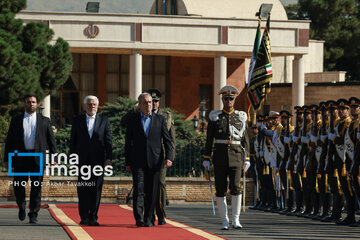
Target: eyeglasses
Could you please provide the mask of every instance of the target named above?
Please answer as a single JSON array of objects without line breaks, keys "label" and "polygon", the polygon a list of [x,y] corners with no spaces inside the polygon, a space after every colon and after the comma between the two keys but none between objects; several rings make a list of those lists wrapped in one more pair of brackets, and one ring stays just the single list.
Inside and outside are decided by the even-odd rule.
[{"label": "eyeglasses", "polygon": [[224,101],[230,101],[234,100],[234,97],[223,97]]}]

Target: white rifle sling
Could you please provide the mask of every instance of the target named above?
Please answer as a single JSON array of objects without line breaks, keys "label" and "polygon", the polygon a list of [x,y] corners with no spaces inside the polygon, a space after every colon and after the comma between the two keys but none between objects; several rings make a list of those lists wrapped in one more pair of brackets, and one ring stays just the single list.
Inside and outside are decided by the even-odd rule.
[{"label": "white rifle sling", "polygon": [[[345,161],[345,145],[341,145],[335,144],[335,147],[338,155],[341,159],[344,163]],[[335,132],[337,136],[339,136],[338,129],[338,124],[335,129]]]},{"label": "white rifle sling", "polygon": [[349,134],[349,129],[347,129],[345,134],[344,143],[346,151],[347,152],[349,157],[350,157],[351,161],[354,161],[354,144]]}]

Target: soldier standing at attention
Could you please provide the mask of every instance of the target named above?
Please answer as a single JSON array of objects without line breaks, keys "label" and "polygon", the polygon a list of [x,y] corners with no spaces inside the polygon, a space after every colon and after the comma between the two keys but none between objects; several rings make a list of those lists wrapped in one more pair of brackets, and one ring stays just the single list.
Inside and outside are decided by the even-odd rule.
[{"label": "soldier standing at attention", "polygon": [[[159,108],[160,104],[161,92],[157,89],[153,88],[146,91],[152,96],[153,108],[153,112],[160,115],[164,116],[166,120],[168,130],[170,134],[171,138],[173,153],[173,159],[175,159],[175,132],[174,121],[172,113],[161,108]],[[165,179],[166,179],[166,169],[165,165],[160,171],[159,183],[158,194],[158,199],[156,205],[156,214],[158,218],[158,225],[162,225],[166,224],[165,218],[167,213],[165,211],[167,198],[166,185]]]},{"label": "soldier standing at attention", "polygon": [[[222,230],[229,230],[229,221],[228,217],[226,195],[228,186],[230,190],[232,210],[232,224],[235,229],[242,229],[239,219],[241,206],[242,191],[241,180],[242,169],[245,168],[245,173],[250,166],[249,155],[249,139],[247,131],[247,116],[246,112],[234,110],[234,106],[235,98],[239,93],[235,87],[230,85],[226,85],[218,91],[222,96],[223,110],[214,110],[209,113],[209,122],[207,130],[207,138],[204,153],[204,158],[203,165],[206,170],[210,170],[210,159],[213,148],[213,143],[215,143],[214,150],[212,157],[212,161],[214,166],[215,180],[216,196],[218,209],[222,220]],[[231,184],[228,185],[228,177]]]}]

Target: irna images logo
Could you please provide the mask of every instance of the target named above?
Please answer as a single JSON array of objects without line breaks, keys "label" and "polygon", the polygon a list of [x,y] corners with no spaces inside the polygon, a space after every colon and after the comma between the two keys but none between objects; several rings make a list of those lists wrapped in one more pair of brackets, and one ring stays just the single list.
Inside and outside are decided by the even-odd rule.
[{"label": "irna images logo", "polygon": [[[100,176],[103,174],[106,176],[113,176],[113,167],[110,165],[105,166],[99,165],[85,165],[79,166],[79,157],[77,154],[73,153],[68,156],[64,153],[58,153],[50,154],[48,149],[45,154],[45,176],[81,176],[82,180],[89,180],[93,174],[95,176]],[[44,153],[20,153],[16,150],[12,153],[8,153],[8,176],[44,176],[43,158]],[[39,157],[39,172],[13,172],[12,168],[13,162],[14,157],[20,158],[35,157]],[[26,159],[23,160],[26,161]],[[57,159],[57,161],[54,160]]]}]

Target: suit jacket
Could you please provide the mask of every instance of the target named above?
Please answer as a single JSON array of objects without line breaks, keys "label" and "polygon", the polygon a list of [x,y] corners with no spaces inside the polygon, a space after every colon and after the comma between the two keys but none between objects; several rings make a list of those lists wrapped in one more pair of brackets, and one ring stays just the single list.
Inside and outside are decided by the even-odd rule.
[{"label": "suit jacket", "polygon": [[[166,120],[163,116],[153,113],[152,116],[148,137],[146,137],[141,121],[141,116],[140,112],[133,114],[127,125],[125,141],[125,163],[133,168],[142,168],[147,167],[151,169],[160,169],[163,165],[164,156],[165,154],[165,159],[172,160],[172,147],[171,138],[167,128]],[[162,142],[164,145],[164,151],[162,147]]]},{"label": "suit jacket", "polygon": [[[52,129],[49,118],[43,116],[37,113],[36,118],[36,124],[35,147],[35,152],[41,152],[45,153],[46,150],[49,150],[50,153],[56,153],[56,145]],[[5,149],[4,162],[8,162],[8,153],[14,152],[16,149],[19,153],[25,151],[23,122],[24,114],[20,114],[12,118],[9,129],[6,141]],[[16,164],[22,164],[20,159],[12,166],[15,168],[19,165]],[[42,160],[45,161],[45,155]],[[38,162],[35,164],[39,164]]]},{"label": "suit jacket", "polygon": [[86,165],[99,165],[103,166],[106,160],[112,160],[112,139],[110,127],[110,122],[106,116],[96,115],[94,126],[94,130],[91,139],[88,132],[86,120],[86,115],[82,114],[74,118],[72,125],[70,143],[70,153],[74,153],[78,154],[79,158],[79,166]]}]

